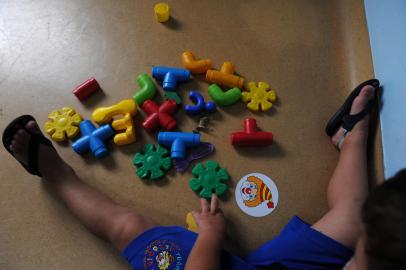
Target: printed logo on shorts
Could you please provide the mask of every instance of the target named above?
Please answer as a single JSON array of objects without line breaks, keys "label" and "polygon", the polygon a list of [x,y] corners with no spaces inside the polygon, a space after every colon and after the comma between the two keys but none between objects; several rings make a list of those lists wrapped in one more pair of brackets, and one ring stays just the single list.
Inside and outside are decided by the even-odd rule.
[{"label": "printed logo on shorts", "polygon": [[167,240],[156,240],[149,244],[146,249],[144,257],[144,269],[149,270],[178,270],[183,269],[184,261],[182,256],[180,247],[175,243],[171,241]]}]

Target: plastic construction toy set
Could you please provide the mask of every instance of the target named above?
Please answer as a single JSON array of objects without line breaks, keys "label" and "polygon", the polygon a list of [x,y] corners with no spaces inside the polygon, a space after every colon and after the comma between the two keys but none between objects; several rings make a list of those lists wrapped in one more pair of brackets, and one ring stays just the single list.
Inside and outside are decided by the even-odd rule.
[{"label": "plastic construction toy set", "polygon": [[[130,144],[137,140],[133,118],[140,108],[147,115],[141,125],[152,137],[157,133],[158,145],[148,144],[134,156],[133,163],[137,170],[137,175],[142,179],[160,179],[174,166],[178,172],[185,172],[192,161],[204,158],[214,152],[214,145],[208,142],[201,142],[200,132],[187,132],[175,131],[177,124],[173,116],[181,108],[181,99],[176,91],[178,84],[191,80],[192,74],[205,74],[205,80],[211,83],[208,87],[208,93],[212,100],[206,100],[198,90],[191,90],[188,95],[191,103],[183,107],[184,112],[189,115],[205,115],[216,112],[218,106],[229,106],[241,100],[247,104],[247,108],[255,112],[270,110],[276,99],[275,91],[265,82],[249,82],[244,90],[244,78],[235,74],[235,66],[230,62],[224,62],[220,70],[212,69],[212,62],[208,59],[196,59],[191,51],[187,51],[182,54],[181,58],[184,68],[161,66],[154,66],[151,71],[152,77],[162,84],[165,100],[162,104],[157,104],[153,99],[157,91],[155,84],[149,75],[143,73],[136,78],[139,88],[131,98],[122,100],[110,106],[97,108],[92,114],[92,120],[84,120],[74,109],[67,107],[52,112],[48,115],[49,121],[44,124],[45,130],[54,141],[60,142],[70,139],[76,139],[72,144],[73,150],[79,154],[90,152],[97,158],[105,157],[109,153],[105,143],[112,138],[115,144],[120,146]],[[209,198],[213,192],[220,196],[227,191],[229,176],[226,170],[215,161],[209,160],[204,164],[199,162],[192,170],[193,176],[190,181],[190,188],[202,197]],[[248,117],[244,122],[243,130],[234,132],[230,136],[230,143],[235,146],[267,146],[272,144],[273,137],[272,132],[258,131],[256,120]],[[82,102],[101,89],[95,78],[91,78],[73,90],[73,94]],[[204,130],[206,120],[203,116],[204,121],[198,126]]]}]

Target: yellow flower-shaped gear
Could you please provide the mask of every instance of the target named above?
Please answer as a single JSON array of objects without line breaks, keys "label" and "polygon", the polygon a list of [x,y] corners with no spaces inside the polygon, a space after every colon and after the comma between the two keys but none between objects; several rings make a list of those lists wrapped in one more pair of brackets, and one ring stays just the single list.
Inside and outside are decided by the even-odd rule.
[{"label": "yellow flower-shaped gear", "polygon": [[276,100],[276,95],[275,91],[270,89],[270,87],[267,83],[263,82],[259,82],[257,87],[256,82],[248,82],[248,91],[242,92],[242,102],[248,102],[247,107],[249,109],[256,112],[260,110],[267,111],[272,108],[273,104]]},{"label": "yellow flower-shaped gear", "polygon": [[46,122],[44,126],[46,133],[48,133],[54,141],[60,142],[65,141],[67,136],[70,140],[75,137],[79,134],[79,123],[83,120],[81,116],[73,109],[69,107],[64,107],[60,110],[55,110],[48,115],[48,119],[51,121]]}]

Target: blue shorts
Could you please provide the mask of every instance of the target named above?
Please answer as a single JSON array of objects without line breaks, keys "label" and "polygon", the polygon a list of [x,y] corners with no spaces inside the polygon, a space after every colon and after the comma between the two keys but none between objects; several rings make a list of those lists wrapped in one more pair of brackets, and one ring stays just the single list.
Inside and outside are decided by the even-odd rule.
[{"label": "blue shorts", "polygon": [[[143,269],[148,270],[179,270],[184,269],[188,256],[197,238],[197,234],[182,227],[174,226],[172,227],[155,227],[146,231],[132,241],[125,249],[122,254],[127,260],[133,268],[139,270]],[[222,255],[222,269],[255,270],[256,268],[246,263],[240,258],[224,251]]]},{"label": "blue shorts", "polygon": [[[293,217],[277,237],[263,245],[243,260],[237,256],[232,255],[224,251],[222,255],[222,269],[245,270],[254,270],[256,266],[270,266],[279,264],[292,269],[316,270],[323,269],[341,269],[353,254],[353,251],[332,239],[313,229],[306,223],[297,217]],[[179,270],[184,269],[188,256],[197,238],[197,234],[182,227],[173,226],[175,227],[155,227],[146,231],[132,241],[125,249],[122,254],[134,269],[157,270]]]},{"label": "blue shorts", "polygon": [[307,223],[303,221],[298,217],[294,216],[281,232],[278,236],[264,244],[245,258],[245,261],[255,266],[270,266],[274,264],[280,264],[290,269],[313,270],[323,270],[342,269],[346,263],[350,260],[353,255],[353,251],[331,238],[314,229]]}]

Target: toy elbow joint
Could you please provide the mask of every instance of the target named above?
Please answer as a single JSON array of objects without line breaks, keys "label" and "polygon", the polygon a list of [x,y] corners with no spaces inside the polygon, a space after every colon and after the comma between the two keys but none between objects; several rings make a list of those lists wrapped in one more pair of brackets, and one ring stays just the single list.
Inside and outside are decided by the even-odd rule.
[{"label": "toy elbow joint", "polygon": [[156,92],[156,88],[153,82],[150,77],[146,74],[142,74],[137,77],[137,81],[140,88],[133,96],[134,101],[139,105],[137,106],[142,106],[145,101],[153,98]]},{"label": "toy elbow joint", "polygon": [[206,59],[196,60],[192,52],[191,51],[187,51],[182,54],[182,62],[184,67],[189,70],[194,74],[200,74],[205,72],[209,69],[211,68],[211,61],[210,59]]}]

